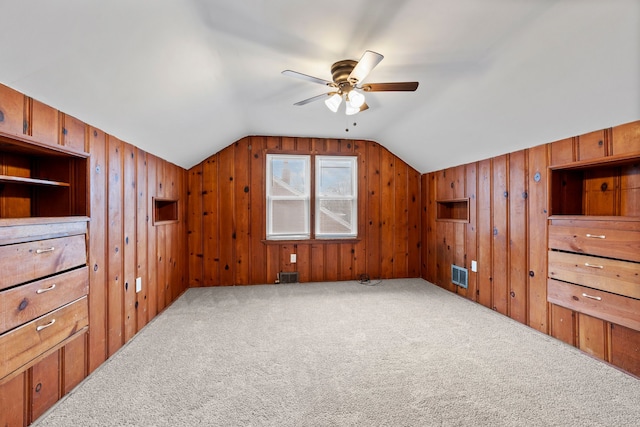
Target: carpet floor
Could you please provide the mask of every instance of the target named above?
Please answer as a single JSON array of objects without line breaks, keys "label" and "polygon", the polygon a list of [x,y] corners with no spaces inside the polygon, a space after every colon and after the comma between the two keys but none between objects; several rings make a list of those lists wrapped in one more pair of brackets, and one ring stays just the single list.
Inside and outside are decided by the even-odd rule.
[{"label": "carpet floor", "polygon": [[40,426],[466,426],[640,426],[640,381],[563,343],[490,310],[441,289],[421,279],[386,280],[375,286],[365,286],[356,282],[342,282],[189,289],[117,353],[35,423]]}]

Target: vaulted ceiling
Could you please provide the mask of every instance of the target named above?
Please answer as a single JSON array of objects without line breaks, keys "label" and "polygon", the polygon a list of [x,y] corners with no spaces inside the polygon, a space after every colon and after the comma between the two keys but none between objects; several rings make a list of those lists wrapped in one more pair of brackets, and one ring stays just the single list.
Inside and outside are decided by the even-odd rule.
[{"label": "vaulted ceiling", "polygon": [[[319,2],[296,0],[115,0],[103,1],[67,0],[5,0],[0,3],[0,82],[183,167],[188,168],[247,134],[369,139],[376,140],[421,172],[436,170],[634,120],[640,119],[640,0],[330,0]],[[417,92],[367,94],[368,110],[354,116],[330,112],[321,101],[294,107],[297,101],[326,92],[326,87],[280,75],[285,68],[329,80],[331,63],[344,59],[358,60],[365,50],[373,50],[386,56],[364,81],[379,82],[420,81]]]}]

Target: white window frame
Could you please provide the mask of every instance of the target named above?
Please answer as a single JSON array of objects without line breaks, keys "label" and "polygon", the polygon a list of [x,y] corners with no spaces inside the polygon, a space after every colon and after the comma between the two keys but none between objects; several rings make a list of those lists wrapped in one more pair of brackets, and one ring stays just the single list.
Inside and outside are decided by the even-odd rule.
[{"label": "white window frame", "polygon": [[[314,196],[315,206],[315,224],[314,231],[316,239],[348,239],[357,238],[358,230],[357,217],[358,219],[358,189],[357,156],[340,156],[318,155],[315,158],[315,192]],[[330,233],[321,231],[321,205],[323,200],[342,200],[351,202],[351,218],[347,221],[351,226],[349,231],[344,233]],[[348,164],[351,171],[351,195],[326,195],[320,193],[323,167],[339,163]]]},{"label": "white window frame", "polygon": [[[267,240],[301,240],[310,239],[310,231],[311,175],[311,168],[310,155],[269,154],[266,154],[266,200],[267,204],[266,209],[266,236]],[[305,172],[306,176],[304,193],[302,193],[297,196],[293,195],[289,196],[277,195],[272,194],[273,185],[272,167],[274,158],[276,160],[290,159],[293,160],[303,160],[305,163]],[[303,233],[290,234],[280,233],[275,233],[273,230],[272,217],[273,219],[273,202],[280,200],[295,200],[304,202],[305,229]]]}]

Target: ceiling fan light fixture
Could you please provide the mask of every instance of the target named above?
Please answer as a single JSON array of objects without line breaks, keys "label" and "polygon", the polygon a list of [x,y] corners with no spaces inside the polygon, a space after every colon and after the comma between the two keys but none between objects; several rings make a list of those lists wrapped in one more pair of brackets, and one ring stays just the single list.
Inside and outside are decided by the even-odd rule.
[{"label": "ceiling fan light fixture", "polygon": [[365,101],[365,96],[361,93],[354,90],[351,90],[347,96],[347,101],[349,106],[359,109],[364,103]]},{"label": "ceiling fan light fixture", "polygon": [[346,115],[352,115],[356,114],[361,111],[360,107],[354,107],[350,105],[351,104],[347,102],[345,105],[346,107],[346,112],[345,110]]},{"label": "ceiling fan light fixture", "polygon": [[342,100],[342,98],[340,94],[336,92],[334,92],[329,98],[325,100],[325,103],[328,108],[333,112],[337,112]]}]

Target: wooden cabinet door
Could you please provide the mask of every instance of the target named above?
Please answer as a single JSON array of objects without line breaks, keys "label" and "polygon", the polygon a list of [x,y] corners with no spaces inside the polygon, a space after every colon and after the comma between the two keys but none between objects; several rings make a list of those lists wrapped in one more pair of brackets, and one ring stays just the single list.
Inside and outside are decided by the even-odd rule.
[{"label": "wooden cabinet door", "polygon": [[23,134],[24,120],[24,95],[10,88],[0,84],[0,131],[12,134]]},{"label": "wooden cabinet door", "polygon": [[611,363],[637,376],[640,376],[640,331],[635,330],[618,325],[612,323],[611,328]]},{"label": "wooden cabinet door", "polygon": [[50,145],[58,145],[59,123],[59,112],[53,108],[36,100],[32,100],[31,109],[31,114],[29,118],[31,134],[37,141]]},{"label": "wooden cabinet door", "polygon": [[573,311],[569,309],[553,304],[550,304],[550,334],[557,339],[574,346],[576,345],[575,334],[575,315]]},{"label": "wooden cabinet door", "polygon": [[603,360],[607,360],[607,344],[606,321],[581,313],[578,313],[578,346],[581,350],[598,358]]},{"label": "wooden cabinet door", "polygon": [[0,426],[21,426],[26,425],[25,409],[24,409],[26,400],[25,389],[25,382],[26,374],[23,373],[10,380],[0,384]]},{"label": "wooden cabinet door", "polygon": [[64,371],[63,375],[64,383],[63,395],[67,394],[85,378],[87,374],[87,368],[85,346],[87,334],[83,334],[66,344],[63,351],[63,367]]},{"label": "wooden cabinet door", "polygon": [[86,127],[85,123],[71,116],[62,113],[61,143],[65,146],[81,152],[86,152]]},{"label": "wooden cabinet door", "polygon": [[59,352],[54,352],[33,366],[32,370],[31,385],[31,420],[33,421],[38,418],[58,400],[60,396],[59,373]]},{"label": "wooden cabinet door", "polygon": [[551,148],[551,157],[550,166],[567,164],[575,161],[574,138],[568,138],[562,140],[556,141],[550,144]]},{"label": "wooden cabinet door", "polygon": [[635,122],[625,124],[617,126],[612,129],[612,155],[617,155],[640,154],[640,120]]},{"label": "wooden cabinet door", "polygon": [[606,130],[601,130],[593,132],[578,136],[578,160],[587,160],[591,159],[602,158],[607,155],[607,151],[605,135]]}]

